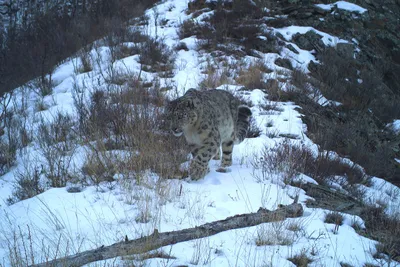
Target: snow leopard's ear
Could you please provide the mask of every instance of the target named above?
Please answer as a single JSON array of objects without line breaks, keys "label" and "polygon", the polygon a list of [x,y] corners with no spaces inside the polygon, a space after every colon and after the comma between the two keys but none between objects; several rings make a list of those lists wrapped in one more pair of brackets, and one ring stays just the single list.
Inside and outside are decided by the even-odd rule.
[{"label": "snow leopard's ear", "polygon": [[194,109],[195,105],[194,107],[194,103],[192,99],[187,99],[185,102],[186,106],[190,109]]}]

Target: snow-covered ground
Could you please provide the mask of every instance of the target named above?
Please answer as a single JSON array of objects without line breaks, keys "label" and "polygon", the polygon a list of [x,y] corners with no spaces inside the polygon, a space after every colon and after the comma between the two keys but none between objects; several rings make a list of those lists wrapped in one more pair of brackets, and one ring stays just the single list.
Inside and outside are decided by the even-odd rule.
[{"label": "snow-covered ground", "polygon": [[359,6],[355,4],[344,1],[337,1],[337,2],[329,4],[317,4],[315,5],[325,10],[332,10],[333,7],[337,7],[339,9],[345,10],[350,12],[363,13],[368,11],[368,10]]},{"label": "snow-covered ground", "polygon": [[[225,84],[219,88],[229,90],[252,103],[252,110],[256,123],[262,131],[261,136],[246,140],[235,147],[233,165],[227,173],[215,172],[218,167],[216,160],[210,163],[211,172],[203,179],[199,181],[173,179],[165,180],[150,172],[144,174],[142,185],[118,180],[110,184],[86,187],[82,192],[69,193],[66,188],[52,188],[35,197],[7,206],[5,202],[12,192],[16,174],[30,164],[40,164],[41,157],[35,144],[28,145],[23,154],[18,155],[17,164],[11,171],[0,178],[1,217],[0,226],[0,264],[8,266],[12,263],[11,255],[20,253],[28,263],[34,258],[36,263],[44,260],[76,253],[121,241],[127,236],[130,240],[151,234],[156,228],[160,232],[179,230],[226,218],[232,215],[257,211],[261,207],[274,210],[281,204],[291,204],[297,195],[302,204],[309,198],[302,189],[285,184],[282,175],[273,172],[267,173],[257,164],[265,150],[285,141],[279,134],[297,136],[291,142],[304,145],[317,152],[317,146],[306,136],[307,130],[294,103],[274,103],[278,108],[276,112],[266,112],[261,108],[266,102],[265,93],[257,89],[245,93],[233,85]],[[324,223],[327,210],[308,208],[303,204],[305,211],[303,217],[237,230],[227,231],[213,236],[161,248],[163,252],[176,258],[166,259],[159,258],[144,260],[147,266],[295,266],[287,259],[305,253],[312,261],[309,266],[340,266],[343,262],[357,267],[368,263],[389,267],[387,261],[373,258],[376,242],[360,235],[352,228],[354,224],[364,226],[360,217],[343,214],[345,223],[335,230],[335,224]],[[137,55],[110,62],[110,49],[104,46],[90,53],[99,62],[90,73],[76,73],[81,64],[79,58],[73,58],[58,67],[52,77],[55,83],[53,93],[42,100],[47,109],[37,111],[38,95],[26,89],[18,89],[13,95],[13,107],[26,108],[29,118],[29,124],[34,130],[42,118],[48,122],[55,119],[55,114],[60,111],[74,116],[73,88],[77,85],[90,89],[92,84],[104,82],[103,74],[110,63],[116,68],[125,68],[131,73],[139,73],[140,67]],[[188,51],[181,50],[177,52],[173,78],[159,78],[162,84],[174,83],[179,95],[198,84],[205,76],[202,71],[210,54],[196,50],[196,39],[192,37],[179,41],[177,30],[181,22],[191,17],[185,13],[187,1],[168,0],[147,11],[150,20],[144,31],[164,39],[169,46],[174,47],[181,41],[187,43]],[[399,189],[379,178],[373,178],[373,186],[365,188],[370,202],[383,201],[390,204],[390,212],[397,214],[400,202]],[[290,44],[292,34],[314,30],[323,36],[324,43],[333,46],[343,40],[308,27],[291,27],[278,30]],[[299,67],[304,67],[311,60],[315,60],[311,52],[299,49],[299,55],[285,49],[281,52]],[[278,54],[264,54],[265,65],[276,71],[267,75],[278,77],[282,68],[273,64]],[[139,260],[135,258],[117,258],[89,266],[118,266]],[[84,148],[78,148],[73,158],[73,166],[78,169],[82,166],[86,153]],[[353,4],[340,1],[335,4],[340,8],[363,12]],[[259,59],[245,57],[247,65]],[[142,72],[143,77],[151,79],[154,74]],[[161,27],[154,19],[167,21]],[[147,223],[140,223],[142,216],[149,218]],[[390,262],[390,266],[399,266],[397,262]],[[306,180],[315,182],[312,178],[303,176]],[[19,100],[26,99],[26,103]]]}]

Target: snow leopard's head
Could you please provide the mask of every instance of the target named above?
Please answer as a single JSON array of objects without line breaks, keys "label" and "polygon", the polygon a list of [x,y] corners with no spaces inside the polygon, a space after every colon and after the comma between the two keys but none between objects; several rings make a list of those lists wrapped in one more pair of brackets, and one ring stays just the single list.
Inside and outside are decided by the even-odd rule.
[{"label": "snow leopard's head", "polygon": [[175,136],[181,136],[184,132],[184,131],[188,126],[192,125],[196,122],[198,117],[196,111],[195,106],[193,102],[190,98],[181,97],[169,103],[166,108],[166,117],[169,128]]}]

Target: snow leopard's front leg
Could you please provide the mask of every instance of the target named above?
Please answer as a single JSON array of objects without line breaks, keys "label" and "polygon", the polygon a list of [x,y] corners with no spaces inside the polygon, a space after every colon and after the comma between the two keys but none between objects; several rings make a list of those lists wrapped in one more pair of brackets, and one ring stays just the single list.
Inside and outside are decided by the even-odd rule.
[{"label": "snow leopard's front leg", "polygon": [[215,156],[219,147],[218,136],[211,135],[210,133],[209,137],[204,140],[203,144],[199,146],[195,146],[191,152],[193,156],[190,166],[190,175],[193,180],[198,180],[203,178],[209,171],[208,165],[211,158]]}]

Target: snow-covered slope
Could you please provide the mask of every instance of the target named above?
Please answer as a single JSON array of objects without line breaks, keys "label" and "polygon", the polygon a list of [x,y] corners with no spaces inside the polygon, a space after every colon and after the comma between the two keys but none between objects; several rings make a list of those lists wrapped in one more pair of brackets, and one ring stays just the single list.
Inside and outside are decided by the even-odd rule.
[{"label": "snow-covered slope", "polygon": [[[145,172],[141,185],[131,181],[122,180],[86,187],[81,192],[69,193],[66,187],[49,189],[35,197],[21,201],[9,206],[5,204],[13,189],[13,185],[18,174],[30,165],[39,166],[46,163],[34,141],[17,156],[17,165],[1,178],[0,193],[1,203],[0,220],[0,264],[6,266],[16,264],[17,257],[21,257],[24,264],[36,263],[122,241],[127,236],[130,240],[151,234],[156,229],[161,232],[183,229],[225,218],[232,215],[257,211],[261,207],[274,210],[280,205],[291,204],[297,195],[305,210],[303,217],[237,230],[228,231],[209,237],[165,247],[160,251],[174,258],[156,258],[144,260],[137,257],[112,259],[89,266],[132,266],[129,264],[152,266],[295,266],[289,259],[303,254],[312,261],[309,266],[341,266],[346,263],[352,266],[364,266],[369,263],[381,266],[400,266],[397,262],[374,258],[376,241],[364,237],[355,232],[354,225],[364,227],[363,220],[357,216],[343,214],[344,220],[337,230],[334,223],[324,223],[327,210],[308,208],[304,203],[309,198],[302,189],[286,184],[281,170],[265,170],[260,163],[272,148],[286,142],[305,146],[317,154],[318,148],[307,136],[307,130],[295,103],[269,101],[265,92],[261,90],[242,91],[240,85],[224,84],[218,88],[228,90],[250,103],[256,124],[262,131],[259,137],[248,139],[233,149],[234,162],[227,173],[215,172],[218,167],[216,160],[210,163],[211,172],[203,179],[199,181],[160,178],[155,173]],[[156,74],[142,71],[137,54],[111,63],[109,47],[103,46],[90,52],[96,62],[100,62],[88,73],[77,73],[81,63],[80,58],[72,58],[58,67],[52,75],[55,86],[52,93],[41,100],[33,89],[21,88],[15,90],[10,108],[26,109],[29,127],[35,132],[42,119],[47,122],[54,120],[58,111],[74,116],[76,112],[73,99],[76,85],[89,90],[97,84],[101,88],[110,65],[134,75],[140,73],[144,79],[152,80]],[[197,41],[193,36],[180,41],[177,34],[180,24],[191,17],[186,14],[187,1],[167,0],[147,12],[149,24],[140,28],[153,36],[164,39],[165,43],[172,48],[184,41],[189,49],[176,51],[174,76],[170,78],[159,78],[159,82],[164,85],[173,84],[176,90],[167,93],[172,97],[182,94],[191,87],[196,88],[206,75],[204,71],[213,55],[196,49]],[[365,189],[371,202],[384,199],[390,205],[392,214],[398,212],[399,189],[381,179],[373,178],[373,185]],[[315,57],[308,51],[299,49],[300,53],[296,54],[285,48],[280,52],[298,67],[303,67]],[[279,54],[269,53],[262,55],[262,60],[273,72],[265,75],[265,79],[285,75],[282,68],[273,63]],[[71,161],[71,168],[80,169],[88,152],[84,147],[77,147]],[[313,30],[309,28],[293,26],[273,31],[280,32],[289,44],[294,33]],[[343,40],[319,31],[329,46]],[[241,61],[248,65],[261,60],[246,55]],[[312,177],[300,175],[296,179],[316,183]],[[276,111],[266,112],[262,107],[272,103]],[[346,5],[343,0],[337,6],[348,6],[353,9],[355,5]],[[38,102],[48,108],[38,111]],[[281,136],[295,136],[294,140]],[[229,57],[228,61],[240,61]]]}]

